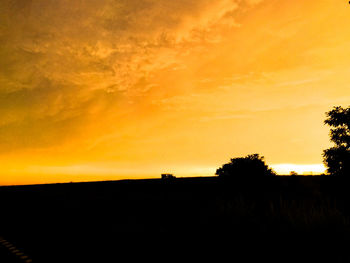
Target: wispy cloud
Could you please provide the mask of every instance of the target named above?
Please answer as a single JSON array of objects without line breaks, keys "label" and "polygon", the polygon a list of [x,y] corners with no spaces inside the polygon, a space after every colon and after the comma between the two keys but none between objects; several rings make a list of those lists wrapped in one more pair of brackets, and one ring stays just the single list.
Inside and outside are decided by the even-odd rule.
[{"label": "wispy cloud", "polygon": [[[189,50],[210,40],[213,36],[212,32],[226,14],[237,8],[235,1],[223,0],[214,2],[206,0],[194,1],[126,1],[122,0],[82,1],[37,1],[5,0],[0,3],[1,14],[0,39],[0,97],[2,114],[0,118],[1,130],[1,145],[9,143],[13,148],[30,146],[42,146],[42,136],[29,135],[30,131],[24,136],[31,136],[31,144],[24,143],[25,138],[21,137],[22,132],[14,132],[12,136],[7,135],[12,130],[23,129],[27,126],[45,132],[47,137],[53,137],[51,143],[59,142],[56,132],[50,135],[51,130],[60,130],[62,123],[74,119],[78,126],[83,124],[91,110],[96,114],[106,114],[104,105],[114,102],[114,110],[118,111],[121,100],[133,101],[158,86],[150,81],[156,71],[170,66],[174,70],[185,67],[180,58],[185,45]],[[75,134],[75,129],[71,129],[66,135]]]}]

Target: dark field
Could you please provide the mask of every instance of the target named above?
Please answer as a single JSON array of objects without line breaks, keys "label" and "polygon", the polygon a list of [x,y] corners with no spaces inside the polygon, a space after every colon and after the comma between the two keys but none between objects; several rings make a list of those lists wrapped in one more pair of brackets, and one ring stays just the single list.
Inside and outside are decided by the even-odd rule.
[{"label": "dark field", "polygon": [[[21,259],[17,256],[9,256],[6,248],[0,244],[0,262],[24,262],[29,259],[35,262],[126,262],[132,259],[161,259],[166,262],[170,259],[194,256],[196,260],[214,258],[216,262],[225,256],[225,261],[246,262],[254,262],[264,260],[283,262],[349,262],[350,256],[349,242],[350,238],[350,181],[340,178],[321,176],[308,177],[297,176],[263,178],[252,181],[243,180],[227,181],[216,177],[208,178],[191,178],[135,180],[26,186],[0,187],[1,212],[0,221],[0,235],[29,257]],[[121,260],[126,256],[128,260]]]}]

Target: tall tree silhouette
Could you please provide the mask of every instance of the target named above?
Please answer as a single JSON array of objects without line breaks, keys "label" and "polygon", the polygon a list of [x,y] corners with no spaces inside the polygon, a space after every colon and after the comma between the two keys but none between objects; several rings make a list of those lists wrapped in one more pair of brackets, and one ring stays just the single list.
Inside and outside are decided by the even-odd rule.
[{"label": "tall tree silhouette", "polygon": [[323,154],[324,160],[324,164],[328,167],[327,172],[331,175],[342,176],[346,175],[350,175],[350,107],[346,108],[340,106],[336,106],[330,111],[326,113],[327,119],[323,122],[331,127],[332,127],[330,131],[330,140],[336,145],[328,149],[324,150]]},{"label": "tall tree silhouette", "polygon": [[259,156],[259,154],[252,154],[245,157],[235,158],[231,159],[231,162],[223,165],[223,166],[216,170],[216,175],[222,178],[247,177],[246,176],[250,177],[254,177],[269,176],[275,175],[275,172],[266,165],[263,156]]}]

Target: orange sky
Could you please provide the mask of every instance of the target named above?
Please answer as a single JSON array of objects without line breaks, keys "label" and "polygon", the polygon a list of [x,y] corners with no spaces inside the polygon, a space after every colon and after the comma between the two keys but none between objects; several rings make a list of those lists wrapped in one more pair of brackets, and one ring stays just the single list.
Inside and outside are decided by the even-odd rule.
[{"label": "orange sky", "polygon": [[350,7],[347,1],[320,0],[316,1],[238,0],[81,0],[77,1],[17,0],[1,0],[0,5],[0,150],[0,184],[17,184],[152,177],[159,177],[161,172],[171,172],[178,176],[213,175],[216,169],[231,158],[259,152],[277,172],[284,173],[294,170],[300,173],[322,171],[322,150],[330,146],[327,127],[323,125],[326,112],[336,105],[349,106],[350,96]]}]

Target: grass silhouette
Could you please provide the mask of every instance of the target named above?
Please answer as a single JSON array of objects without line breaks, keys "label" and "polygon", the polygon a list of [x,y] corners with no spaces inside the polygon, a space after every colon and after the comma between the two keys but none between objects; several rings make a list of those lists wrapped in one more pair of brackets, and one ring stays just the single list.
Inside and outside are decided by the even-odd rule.
[{"label": "grass silhouette", "polygon": [[[245,239],[249,244],[254,240],[262,240],[259,244],[279,241],[284,242],[295,240],[299,243],[306,240],[310,243],[327,242],[347,244],[350,234],[350,194],[348,190],[349,182],[344,178],[321,176],[276,176],[253,180],[237,179],[228,181],[217,177],[199,178],[175,178],[171,180],[152,179],[146,180],[129,180],[105,182],[79,183],[4,187],[0,187],[0,200],[3,200],[0,235],[31,257],[34,262],[78,262],[82,259],[72,259],[70,255],[85,256],[89,258],[93,254],[106,257],[105,261],[101,259],[96,262],[109,262],[115,253],[122,253],[121,246],[138,248],[135,242],[139,242],[139,248],[145,246],[151,238],[158,240],[156,244],[163,246],[180,236],[182,244],[199,242],[212,244],[214,240],[225,240],[226,245],[236,242],[244,244]],[[347,254],[339,252],[336,256],[342,259],[347,258]],[[329,257],[335,258],[330,252]],[[323,252],[322,259],[326,258]]]}]

